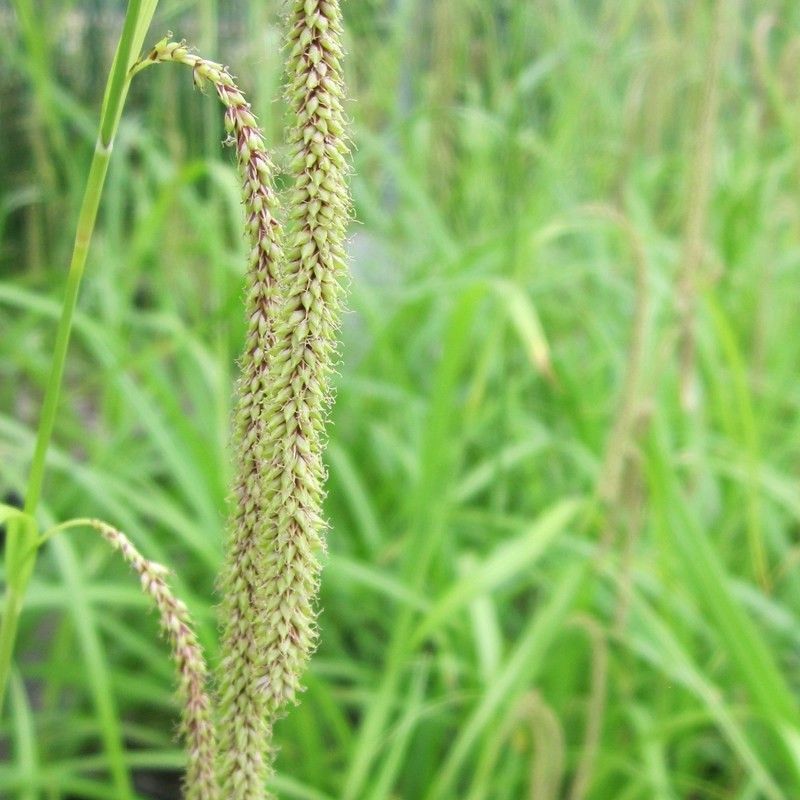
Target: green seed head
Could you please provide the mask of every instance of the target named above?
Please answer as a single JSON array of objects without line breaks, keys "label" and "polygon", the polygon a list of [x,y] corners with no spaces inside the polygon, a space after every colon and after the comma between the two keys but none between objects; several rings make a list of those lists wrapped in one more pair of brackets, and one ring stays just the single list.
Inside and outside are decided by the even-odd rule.
[{"label": "green seed head", "polygon": [[184,44],[162,40],[136,68],[169,60],[191,66],[196,86],[212,84],[225,108],[225,129],[237,155],[249,243],[246,309],[248,322],[247,340],[242,358],[235,426],[237,470],[225,562],[221,578],[224,657],[219,669],[219,779],[225,800],[262,800],[269,766],[269,745],[273,721],[300,690],[300,679],[317,639],[315,606],[326,524],[322,514],[325,474],[322,458],[345,267],[344,244],[349,204],[340,58],[341,19],[338,2],[294,0],[289,19],[290,54],[287,92],[292,120],[288,131],[294,186],[290,194],[288,249],[284,259],[269,159],[250,107],[224,66],[192,54]]},{"label": "green seed head", "polygon": [[99,520],[86,520],[88,524],[102,536],[114,549],[118,550],[140,579],[143,591],[151,598],[159,613],[161,626],[170,643],[178,674],[179,692],[183,706],[180,731],[186,743],[188,757],[184,786],[185,800],[220,800],[214,767],[217,751],[210,698],[206,692],[207,670],[201,649],[193,630],[186,606],[173,595],[166,581],[168,571],[161,565],[144,558],[124,534]]},{"label": "green seed head", "polygon": [[183,44],[162,40],[145,59],[150,63],[171,61],[191,66],[196,86],[212,84],[225,109],[224,119],[229,145],[235,149],[241,181],[246,233],[249,243],[246,295],[247,335],[242,357],[234,429],[236,470],[225,560],[219,583],[222,595],[222,659],[218,679],[220,756],[217,771],[225,800],[258,800],[265,797],[265,783],[268,770],[267,750],[270,737],[270,724],[263,685],[264,659],[259,634],[265,617],[264,588],[265,558],[263,548],[265,517],[263,510],[265,499],[262,453],[265,434],[264,406],[269,389],[269,354],[275,343],[273,322],[276,311],[278,277],[282,260],[276,198],[272,185],[272,168],[261,133],[245,98],[224,66],[198,57]]},{"label": "green seed head", "polygon": [[343,280],[345,276],[344,243],[350,208],[347,186],[347,147],[341,133],[346,125],[340,99],[344,94],[340,61],[341,17],[338,2],[295,0],[291,6],[287,96],[292,116],[288,134],[294,183],[291,198],[286,266],[280,280],[281,301],[270,356],[272,389],[264,410],[265,418],[280,422],[268,425],[263,455],[266,466],[265,492],[266,534],[263,548],[267,561],[265,592],[266,609],[264,682],[269,710],[274,716],[297,695],[305,665],[317,642],[315,607],[326,523],[321,512],[326,474],[322,460],[331,376],[335,359]]}]

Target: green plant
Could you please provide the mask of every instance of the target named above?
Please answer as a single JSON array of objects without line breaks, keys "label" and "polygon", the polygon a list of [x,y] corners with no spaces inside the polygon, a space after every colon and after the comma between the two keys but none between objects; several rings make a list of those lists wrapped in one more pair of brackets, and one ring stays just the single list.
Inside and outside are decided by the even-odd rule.
[{"label": "green plant", "polygon": [[[329,548],[320,589],[319,648],[309,665],[301,704],[274,727],[275,771],[267,785],[284,800],[521,800],[556,776],[558,727],[564,739],[561,793],[585,791],[585,799],[793,800],[800,784],[780,734],[800,729],[775,711],[796,704],[800,619],[799,338],[793,336],[800,282],[797,68],[800,3],[725,3],[734,18],[719,80],[714,165],[693,320],[700,405],[691,426],[681,406],[676,295],[691,199],[692,152],[705,91],[716,4],[660,1],[530,3],[406,0],[345,5],[358,218],[350,245],[355,275],[340,336],[343,356],[327,445]],[[45,527],[81,512],[119,526],[147,557],[176,568],[169,585],[187,602],[211,666],[219,663],[215,582],[223,555],[220,535],[231,479],[228,427],[245,326],[241,309],[247,246],[237,230],[242,211],[234,152],[221,146],[222,112],[210,83],[205,98],[193,91],[188,69],[166,67],[135,79],[119,130],[83,283],[38,520]],[[116,765],[129,772],[137,798],[172,797],[186,758],[172,734],[174,675],[147,599],[99,535],[74,531],[41,548],[25,598],[6,712],[0,717],[0,796],[15,800],[117,799]],[[29,33],[0,11],[0,491],[23,490],[62,294],[70,225],[39,226],[77,208],[92,150],[93,103],[102,88],[87,70],[112,49],[122,0],[104,0],[102,18],[75,34],[85,0],[9,0],[34,9]],[[199,52],[235,66],[271,149],[281,138],[282,24],[271,1],[161,3],[155,30],[191,31]],[[647,269],[647,335],[637,340],[642,296],[636,278],[639,247]],[[762,537],[770,590],[763,589],[746,541]],[[38,132],[56,169],[54,193],[33,155]],[[532,694],[559,720],[549,727],[526,714]],[[717,607],[724,592],[752,625],[749,633]],[[39,98],[52,98],[40,131],[27,113]],[[606,644],[600,648],[575,621],[592,619]],[[625,217],[598,224],[598,204]],[[765,651],[791,692],[778,691]],[[281,151],[279,185],[287,184],[288,160]],[[760,65],[749,42],[761,32]]]},{"label": "green plant", "polygon": [[[257,800],[266,796],[272,722],[300,688],[300,677],[316,640],[314,614],[324,522],[322,517],[324,432],[345,262],[344,239],[349,210],[341,76],[341,20],[337,0],[307,0],[295,4],[290,17],[289,99],[292,116],[289,132],[295,184],[289,198],[289,256],[284,260],[278,200],[272,185],[272,166],[252,109],[225,66],[196,56],[184,43],[164,39],[134,65],[129,54],[144,22],[133,2],[111,76],[76,246],[24,512],[0,505],[13,530],[7,550],[7,600],[0,637],[0,698],[9,674],[16,622],[39,545],[57,532],[88,524],[119,552],[140,576],[144,591],[153,598],[171,643],[184,703],[183,731],[189,753],[185,787],[186,800]],[[227,143],[236,148],[249,249],[246,298],[247,336],[241,366],[234,434],[237,464],[229,538],[221,580],[224,654],[218,670],[217,714],[205,690],[206,667],[184,605],[172,595],[164,580],[164,568],[143,558],[122,533],[97,520],[74,520],[55,526],[39,538],[35,518],[75,304],[116,127],[130,79],[151,64],[171,62],[189,66],[198,89],[211,83],[224,107]],[[118,782],[123,793],[129,794],[123,775]]]},{"label": "green plant", "polygon": [[[66,290],[56,336],[49,378],[46,387],[34,451],[25,493],[25,520],[10,520],[5,558],[6,587],[0,631],[0,706],[1,710],[10,673],[14,644],[25,592],[34,568],[37,548],[35,517],[42,492],[46,456],[53,430],[77,299],[109,162],[130,81],[130,69],[137,57],[157,4],[157,0],[130,0],[123,27],[106,87],[97,139],[80,210],[69,269]],[[114,778],[117,792],[123,799],[131,796],[129,781],[120,757],[115,757]],[[110,749],[119,755],[119,744],[109,740]]]},{"label": "green plant", "polygon": [[164,566],[144,558],[125,535],[102,521],[91,519],[76,519],[53,527],[41,538],[40,545],[58,532],[78,527],[88,527],[97,532],[113,549],[118,551],[140,579],[143,591],[151,598],[159,614],[161,626],[171,645],[173,659],[176,665],[183,711],[180,731],[185,741],[188,756],[185,780],[185,800],[213,800],[218,797],[215,767],[217,756],[216,735],[212,718],[212,704],[206,689],[207,668],[185,604],[174,596],[165,579],[169,571]]}]

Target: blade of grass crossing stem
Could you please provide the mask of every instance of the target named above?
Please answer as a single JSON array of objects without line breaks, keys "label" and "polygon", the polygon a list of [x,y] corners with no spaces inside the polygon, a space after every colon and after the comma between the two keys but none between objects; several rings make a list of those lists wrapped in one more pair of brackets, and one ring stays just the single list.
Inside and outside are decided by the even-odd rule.
[{"label": "blade of grass crossing stem", "polygon": [[[761,716],[772,726],[788,757],[796,790],[800,791],[800,755],[793,743],[800,724],[797,701],[777,665],[768,646],[751,620],[733,596],[726,573],[705,530],[692,515],[671,471],[662,457],[649,460],[652,466],[650,486],[655,504],[671,538],[676,555],[682,567],[687,587],[714,622],[720,641]],[[669,452],[662,447],[659,452]]]},{"label": "blade of grass crossing stem", "polygon": [[6,523],[7,529],[5,560],[5,577],[6,583],[3,618],[0,624],[0,711],[2,711],[2,689],[8,681],[11,668],[17,621],[21,612],[25,588],[28,582],[33,568],[35,548],[38,533],[35,521],[31,515],[11,506],[4,505],[0,507],[0,523]]},{"label": "blade of grass crossing stem", "polygon": [[[50,373],[45,391],[32,461],[25,493],[25,512],[35,517],[42,490],[47,452],[53,432],[72,325],[81,281],[87,258],[113,144],[129,83],[128,70],[137,56],[156,7],[158,0],[130,0],[105,92],[97,141],[81,205],[67,279],[61,316],[58,323]],[[6,560],[7,582],[18,581],[17,592],[7,592],[0,629],[0,712],[2,708],[12,658],[22,600],[34,563],[33,559],[15,577],[7,570],[15,564]],[[34,543],[26,534],[27,528],[11,523],[7,535],[13,552],[18,545],[24,550]],[[131,796],[127,779],[117,787],[119,798]]]},{"label": "blade of grass crossing stem", "polygon": [[[13,522],[20,526],[27,529],[26,533],[26,537],[36,538],[36,523],[32,516],[15,507],[0,503],[0,525]],[[19,543],[16,539],[8,542],[6,557],[7,563],[14,565],[14,569],[18,569],[17,561],[22,557],[22,552],[19,548]]]},{"label": "blade of grass crossing stem", "polygon": [[464,725],[460,726],[459,731],[431,789],[425,796],[425,800],[439,800],[448,796],[475,743],[502,706],[527,686],[533,685],[544,663],[548,651],[560,632],[589,571],[585,562],[571,567],[559,578],[551,596],[535,615],[502,668]]},{"label": "blade of grass crossing stem", "polygon": [[[456,390],[459,378],[470,353],[470,330],[479,301],[485,293],[485,289],[473,287],[463,293],[450,314],[442,353],[436,375],[421,444],[421,465],[416,490],[410,494],[410,535],[405,550],[408,555],[404,568],[404,581],[412,593],[421,594],[437,549],[441,545],[455,463],[458,459],[454,441],[463,442],[463,438],[449,435],[457,420]],[[382,682],[365,715],[342,791],[342,800],[354,800],[362,795],[373,761],[381,745],[407,661],[416,610],[412,607],[403,605],[392,629]]]},{"label": "blade of grass crossing stem", "polygon": [[14,740],[15,758],[21,777],[20,785],[21,789],[17,800],[36,800],[37,795],[34,789],[34,780],[38,767],[38,759],[36,747],[36,739],[31,710],[24,684],[17,671],[13,671],[11,681],[11,690],[13,706]]}]

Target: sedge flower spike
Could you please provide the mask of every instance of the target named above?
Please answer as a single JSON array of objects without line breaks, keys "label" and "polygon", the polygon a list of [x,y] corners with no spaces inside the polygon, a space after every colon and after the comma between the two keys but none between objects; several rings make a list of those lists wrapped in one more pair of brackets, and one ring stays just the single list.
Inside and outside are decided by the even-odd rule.
[{"label": "sedge flower spike", "polygon": [[284,256],[269,159],[250,108],[225,67],[194,55],[184,44],[162,40],[133,70],[169,60],[191,66],[196,85],[212,84],[225,108],[226,129],[237,153],[250,247],[247,298],[248,333],[241,369],[234,430],[237,467],[225,560],[219,585],[222,592],[222,657],[217,680],[219,755],[216,774],[225,800],[264,800],[271,759],[272,724],[301,689],[300,679],[317,641],[315,608],[326,524],[322,512],[326,474],[322,458],[346,266],[345,239],[350,212],[341,61],[342,24],[338,0],[292,0],[288,21],[289,50],[287,95],[291,117],[289,136],[291,185]]},{"label": "sedge flower spike", "polygon": [[262,136],[248,103],[225,67],[202,58],[189,50],[184,43],[161,41],[140,63],[145,67],[148,63],[177,62],[191,67],[196,86],[212,84],[225,108],[225,124],[229,144],[235,148],[241,178],[246,232],[250,248],[247,273],[246,312],[248,322],[234,422],[234,441],[236,468],[226,553],[219,584],[222,595],[222,655],[217,679],[220,756],[217,769],[223,797],[227,800],[259,800],[265,796],[265,784],[269,766],[267,754],[271,730],[262,683],[264,646],[258,639],[264,613],[263,595],[265,560],[263,549],[264,494],[261,470],[264,424],[262,410],[269,388],[268,375],[269,353],[274,344],[273,323],[277,301],[276,289],[282,260],[277,212],[278,204],[272,185],[272,168]]},{"label": "sedge flower spike", "polygon": [[85,524],[101,535],[112,548],[118,551],[140,579],[143,592],[152,599],[159,613],[161,625],[170,643],[178,674],[180,696],[183,702],[183,710],[180,731],[186,743],[187,761],[183,795],[185,800],[220,800],[214,768],[217,750],[210,700],[206,692],[207,670],[201,649],[192,627],[188,612],[184,603],[173,595],[165,579],[169,572],[166,568],[143,557],[123,533],[102,521],[90,519],[76,521],[70,525]]},{"label": "sedge flower spike", "polygon": [[341,16],[337,0],[293,0],[289,15],[289,50],[287,95],[291,118],[288,134],[293,184],[289,198],[286,262],[280,279],[281,302],[274,330],[274,344],[270,352],[270,392],[264,409],[265,431],[265,539],[263,546],[267,561],[264,590],[265,617],[262,623],[265,652],[263,686],[272,721],[300,690],[300,679],[317,639],[315,608],[326,524],[321,512],[326,474],[322,459],[326,418],[331,396],[330,377],[334,367],[343,285],[346,273],[345,240],[350,204],[346,181],[348,168],[343,107]]}]

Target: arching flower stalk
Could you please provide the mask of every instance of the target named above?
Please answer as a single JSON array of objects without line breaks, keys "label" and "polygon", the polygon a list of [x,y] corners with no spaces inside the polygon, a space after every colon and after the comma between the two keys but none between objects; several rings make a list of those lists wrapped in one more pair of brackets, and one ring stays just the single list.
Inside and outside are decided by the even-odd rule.
[{"label": "arching flower stalk", "polygon": [[272,168],[262,136],[248,103],[225,67],[192,53],[185,44],[166,40],[160,41],[135,69],[159,62],[177,62],[191,67],[196,86],[212,83],[225,109],[225,125],[230,144],[236,148],[250,248],[247,277],[246,311],[248,323],[246,342],[242,357],[234,431],[236,470],[225,560],[219,582],[222,598],[222,659],[218,673],[220,759],[217,767],[223,796],[227,800],[255,800],[264,797],[271,730],[261,678],[264,670],[264,576],[266,561],[264,550],[264,479],[260,466],[263,460],[264,420],[262,410],[268,391],[268,355],[274,344],[273,322],[276,311],[276,287],[282,260],[276,198],[272,185]]},{"label": "arching flower stalk", "polygon": [[112,548],[118,551],[140,579],[143,591],[151,598],[159,614],[161,627],[169,641],[178,675],[178,689],[183,707],[180,732],[186,744],[187,754],[187,767],[184,780],[184,800],[220,800],[214,768],[217,755],[217,748],[211,702],[206,690],[207,670],[201,647],[197,639],[185,604],[174,596],[166,581],[169,570],[160,564],[148,560],[141,555],[132,543],[122,532],[99,520],[93,519],[75,519],[57,526],[50,533],[77,527],[88,527],[99,533]]}]

